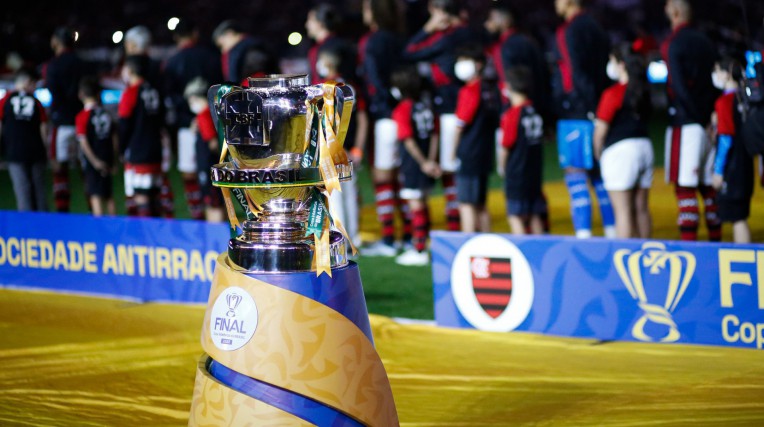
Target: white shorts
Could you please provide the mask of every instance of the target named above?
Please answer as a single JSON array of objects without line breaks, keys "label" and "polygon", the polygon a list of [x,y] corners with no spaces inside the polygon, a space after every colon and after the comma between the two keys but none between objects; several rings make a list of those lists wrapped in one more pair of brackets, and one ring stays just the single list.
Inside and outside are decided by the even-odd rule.
[{"label": "white shorts", "polygon": [[65,126],[58,126],[53,128],[52,137],[52,146],[54,157],[57,162],[64,162],[77,159],[78,145],[75,126],[63,125]]},{"label": "white shorts", "polygon": [[443,114],[439,116],[440,124],[440,167],[443,172],[452,173],[457,172],[459,165],[459,160],[455,158],[454,152],[455,150],[455,134],[459,123],[455,114]]},{"label": "white shorts", "polygon": [[397,125],[393,119],[379,119],[374,124],[374,168],[382,170],[392,170],[400,166],[400,159],[397,141]]},{"label": "white shorts", "polygon": [[684,187],[697,187],[701,185],[711,185],[715,150],[712,145],[704,128],[699,124],[689,124],[677,128],[669,127],[666,132],[665,155],[665,163],[666,181]]},{"label": "white shorts", "polygon": [[180,128],[177,135],[178,147],[177,156],[178,154],[177,167],[178,171],[182,173],[194,173],[197,171],[196,154],[196,133],[188,128]]},{"label": "white shorts", "polygon": [[427,194],[423,190],[419,189],[406,188],[402,188],[399,192],[399,197],[403,200],[421,200],[426,198]]},{"label": "white shorts", "polygon": [[125,197],[133,197],[138,192],[145,192],[154,189],[160,188],[162,181],[162,174],[158,172],[151,172],[138,170],[130,165],[125,165],[124,175]]},{"label": "white shorts", "polygon": [[601,173],[605,189],[609,191],[627,191],[635,188],[650,189],[653,178],[653,170],[654,154],[651,142],[648,138],[629,138],[617,142],[603,150],[600,161]]}]

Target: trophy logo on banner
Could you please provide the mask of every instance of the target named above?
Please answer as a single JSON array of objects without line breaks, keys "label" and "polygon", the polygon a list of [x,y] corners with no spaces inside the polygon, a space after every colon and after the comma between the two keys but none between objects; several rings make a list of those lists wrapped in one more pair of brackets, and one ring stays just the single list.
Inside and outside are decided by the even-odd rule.
[{"label": "trophy logo on banner", "polygon": [[672,315],[687,290],[696,268],[696,259],[691,253],[684,251],[667,251],[665,244],[658,242],[648,242],[643,244],[640,251],[621,249],[614,254],[613,262],[622,281],[643,312],[632,328],[632,336],[637,340],[651,342],[677,342],[681,335]]}]

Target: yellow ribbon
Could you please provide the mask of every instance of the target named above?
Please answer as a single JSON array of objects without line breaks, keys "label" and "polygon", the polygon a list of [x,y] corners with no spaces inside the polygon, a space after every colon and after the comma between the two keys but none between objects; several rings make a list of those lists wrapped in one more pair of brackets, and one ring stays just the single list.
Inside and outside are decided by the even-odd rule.
[{"label": "yellow ribbon", "polygon": [[339,182],[339,178],[336,169],[336,164],[342,164],[342,156],[345,155],[345,163],[348,159],[340,145],[339,149],[343,153],[337,153],[337,140],[334,125],[335,112],[334,97],[336,89],[336,82],[328,82],[323,84],[323,119],[319,123],[320,132],[319,155],[319,166],[326,189],[329,194],[336,190],[341,191]]},{"label": "yellow ribbon", "polygon": [[222,187],[220,189],[222,193],[223,198],[228,216],[229,222],[231,229],[235,229],[240,226],[235,210],[233,203],[231,199],[230,188]]},{"label": "yellow ribbon", "polygon": [[353,242],[346,230],[339,218],[333,219],[334,223],[335,226],[338,230],[345,238],[349,244],[350,244],[353,255],[357,255],[358,251],[357,247],[355,246]]}]

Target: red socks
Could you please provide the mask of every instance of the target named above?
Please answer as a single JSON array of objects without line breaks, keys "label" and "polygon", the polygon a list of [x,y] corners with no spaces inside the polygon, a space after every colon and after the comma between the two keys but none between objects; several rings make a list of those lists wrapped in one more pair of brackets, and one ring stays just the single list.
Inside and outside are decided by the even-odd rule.
[{"label": "red socks", "polygon": [[443,174],[442,181],[446,202],[446,210],[447,230],[452,231],[460,231],[461,228],[457,196],[455,174],[448,174]]}]

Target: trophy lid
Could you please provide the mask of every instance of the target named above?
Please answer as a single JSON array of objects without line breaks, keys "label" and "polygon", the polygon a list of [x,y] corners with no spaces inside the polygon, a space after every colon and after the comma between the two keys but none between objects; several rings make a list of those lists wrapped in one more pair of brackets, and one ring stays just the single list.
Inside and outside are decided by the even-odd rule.
[{"label": "trophy lid", "polygon": [[307,74],[270,74],[263,77],[248,78],[249,87],[252,88],[277,88],[275,87],[284,88],[303,87],[309,85],[309,80]]}]

